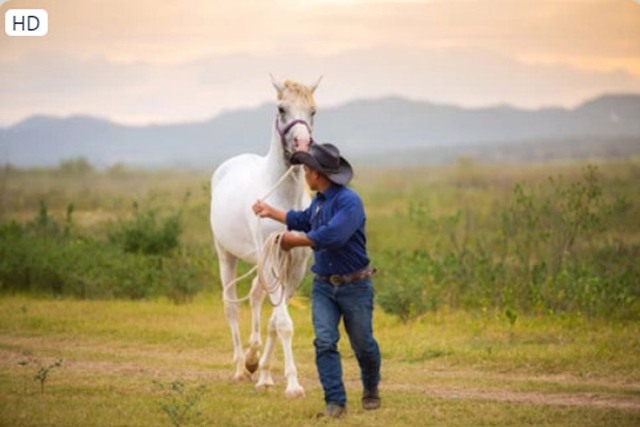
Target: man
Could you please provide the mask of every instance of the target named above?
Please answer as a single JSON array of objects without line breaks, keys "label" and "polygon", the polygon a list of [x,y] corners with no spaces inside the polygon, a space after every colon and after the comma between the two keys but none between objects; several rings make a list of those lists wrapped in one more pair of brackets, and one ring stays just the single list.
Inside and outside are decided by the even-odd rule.
[{"label": "man", "polygon": [[339,418],[346,413],[346,391],[343,383],[341,361],[337,346],[339,338],[339,324],[341,317],[360,368],[363,389],[362,406],[367,410],[380,408],[379,388],[381,359],[378,344],[373,336],[372,320],[373,304],[373,291],[371,277],[375,270],[370,267],[366,250],[365,217],[364,207],[359,196],[346,186],[353,176],[352,166],[340,155],[338,148],[331,144],[313,144],[308,152],[297,152],[292,156],[291,163],[304,165],[305,179],[311,190],[317,193],[308,209],[301,211],[282,211],[258,200],[252,208],[257,216],[271,218],[286,224],[289,230],[301,231],[306,234],[286,232],[281,239],[281,247],[286,250],[301,246],[312,247],[315,261],[311,271],[315,273],[312,292],[312,317],[315,334],[316,365],[323,388],[326,407],[325,416]]}]

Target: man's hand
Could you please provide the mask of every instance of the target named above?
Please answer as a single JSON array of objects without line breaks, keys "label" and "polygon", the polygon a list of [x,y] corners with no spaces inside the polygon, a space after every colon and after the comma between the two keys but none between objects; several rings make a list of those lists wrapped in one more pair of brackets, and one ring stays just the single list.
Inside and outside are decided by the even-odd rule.
[{"label": "man's hand", "polygon": [[252,207],[253,210],[256,215],[262,218],[267,217],[271,217],[271,212],[273,208],[265,202],[258,200],[257,200]]},{"label": "man's hand", "polygon": [[275,208],[263,201],[257,200],[252,207],[255,214],[261,218],[270,218],[282,223],[286,223],[286,212]]}]

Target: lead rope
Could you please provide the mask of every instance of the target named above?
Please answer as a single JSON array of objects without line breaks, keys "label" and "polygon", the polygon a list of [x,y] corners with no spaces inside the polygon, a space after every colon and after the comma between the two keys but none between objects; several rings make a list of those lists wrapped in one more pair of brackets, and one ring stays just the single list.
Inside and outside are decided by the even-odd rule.
[{"label": "lead rope", "polygon": [[[253,274],[258,270],[258,282],[270,296],[281,289],[281,293],[277,305],[269,298],[271,303],[275,306],[280,304],[283,300],[285,295],[285,285],[289,279],[288,274],[292,259],[291,255],[289,251],[285,251],[280,248],[280,240],[285,232],[272,232],[262,246],[262,250],[260,252],[260,244],[257,244],[257,250],[260,254],[257,264],[246,273],[224,285],[223,294],[224,301],[230,303],[238,303],[243,302],[249,299],[251,294],[251,289],[246,296],[238,299],[233,299],[227,296],[228,289]],[[296,166],[292,165],[280,178],[260,200],[264,201],[275,191],[294,170]],[[258,237],[255,241],[261,241],[262,237],[262,224],[260,217],[258,220]],[[270,277],[269,280],[265,274],[265,265],[271,265]],[[274,281],[274,286],[268,286],[268,281]]]}]

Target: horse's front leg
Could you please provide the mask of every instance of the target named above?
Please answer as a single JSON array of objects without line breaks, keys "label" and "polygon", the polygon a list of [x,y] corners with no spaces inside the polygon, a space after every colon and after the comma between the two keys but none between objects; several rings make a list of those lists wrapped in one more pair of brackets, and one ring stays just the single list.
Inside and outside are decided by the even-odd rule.
[{"label": "horse's front leg", "polygon": [[248,372],[253,373],[258,369],[260,354],[260,349],[262,345],[261,334],[261,308],[265,297],[265,293],[261,285],[259,284],[258,277],[254,277],[252,284],[252,287],[250,293],[250,302],[252,315],[251,326],[251,333],[249,343],[249,347],[246,352],[245,357],[245,366]]},{"label": "horse's front leg", "polygon": [[303,387],[299,384],[296,365],[294,359],[292,347],[293,330],[293,322],[288,311],[287,303],[283,302],[282,305],[282,311],[283,313],[277,327],[277,332],[283,347],[285,367],[284,373],[287,380],[287,386],[285,393],[287,397],[304,397],[305,393]]},{"label": "horse's front leg", "polygon": [[259,377],[255,388],[259,391],[265,391],[274,385],[271,373],[271,361],[277,337],[276,327],[277,319],[275,311],[274,311],[271,316],[268,323],[265,348],[259,362]]}]

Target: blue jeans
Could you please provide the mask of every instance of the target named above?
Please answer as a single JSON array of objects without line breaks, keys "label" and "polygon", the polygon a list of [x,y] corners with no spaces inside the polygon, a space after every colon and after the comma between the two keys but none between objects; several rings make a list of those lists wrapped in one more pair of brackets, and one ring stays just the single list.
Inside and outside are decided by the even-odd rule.
[{"label": "blue jeans", "polygon": [[322,386],[324,390],[325,402],[345,405],[347,399],[342,377],[341,361],[337,346],[340,336],[338,327],[340,320],[344,318],[344,325],[360,368],[362,384],[364,388],[373,388],[379,384],[381,359],[378,344],[373,336],[372,320],[374,295],[371,278],[339,286],[334,286],[327,282],[314,280],[312,294],[312,318],[315,334],[314,344],[316,352],[316,364]]}]

